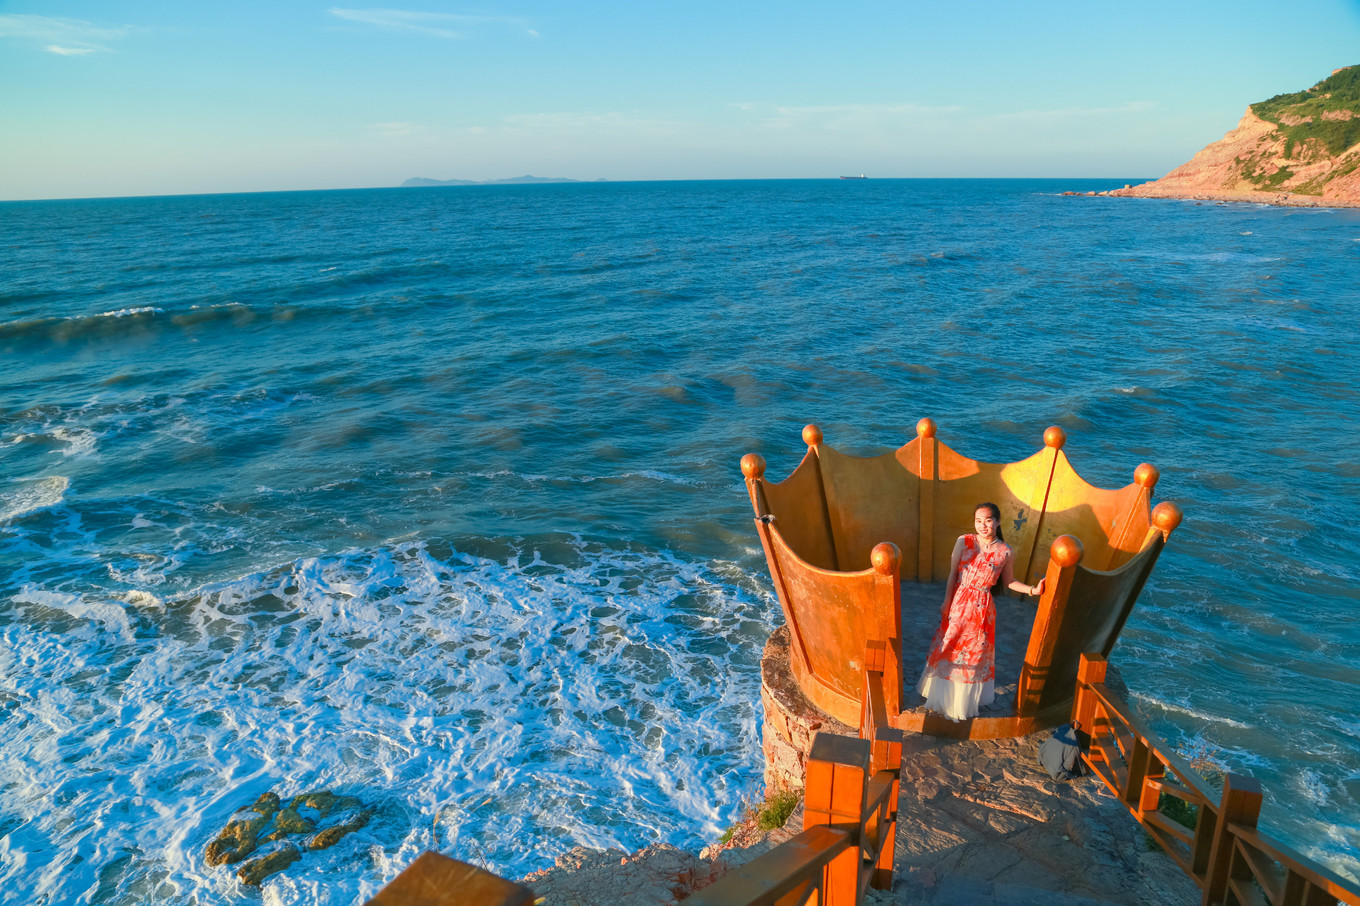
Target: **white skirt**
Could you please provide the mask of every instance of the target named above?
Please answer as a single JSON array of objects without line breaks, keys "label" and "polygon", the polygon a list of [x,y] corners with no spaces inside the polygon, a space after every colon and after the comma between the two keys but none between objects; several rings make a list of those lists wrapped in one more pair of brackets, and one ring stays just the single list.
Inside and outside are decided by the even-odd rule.
[{"label": "white skirt", "polygon": [[953,721],[961,721],[977,716],[981,707],[992,704],[995,698],[994,680],[978,683],[963,683],[923,673],[918,685],[918,692],[926,698],[925,707],[942,714]]}]

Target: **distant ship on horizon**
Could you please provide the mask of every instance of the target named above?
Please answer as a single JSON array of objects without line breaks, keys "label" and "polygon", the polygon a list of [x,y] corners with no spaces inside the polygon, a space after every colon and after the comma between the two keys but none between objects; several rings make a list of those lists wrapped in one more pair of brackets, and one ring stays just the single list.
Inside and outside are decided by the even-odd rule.
[{"label": "distant ship on horizon", "polygon": [[857,176],[843,176],[838,177],[843,180],[848,180],[867,179],[866,175],[863,173]]}]

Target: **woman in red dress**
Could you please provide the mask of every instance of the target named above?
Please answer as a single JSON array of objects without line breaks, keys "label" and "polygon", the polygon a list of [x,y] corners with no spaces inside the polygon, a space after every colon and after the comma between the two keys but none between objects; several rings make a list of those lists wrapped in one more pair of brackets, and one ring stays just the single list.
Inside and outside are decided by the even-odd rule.
[{"label": "woman in red dress", "polygon": [[1045,579],[1033,587],[1014,579],[1011,548],[1005,543],[1001,532],[999,507],[992,503],[982,503],[975,508],[975,534],[960,536],[954,546],[940,624],[917,689],[926,698],[925,707],[956,721],[972,718],[994,700],[995,622],[996,613],[992,589],[999,581],[1011,590],[1028,595],[1042,595]]}]

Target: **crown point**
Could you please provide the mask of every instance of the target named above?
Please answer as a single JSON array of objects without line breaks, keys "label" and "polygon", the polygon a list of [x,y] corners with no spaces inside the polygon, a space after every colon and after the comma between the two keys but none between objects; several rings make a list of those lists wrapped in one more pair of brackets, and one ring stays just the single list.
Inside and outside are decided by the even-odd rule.
[{"label": "crown point", "polygon": [[1066,434],[1064,430],[1057,426],[1051,426],[1045,430],[1043,437],[1045,445],[1056,449],[1060,449],[1064,446],[1066,439]]},{"label": "crown point", "polygon": [[892,575],[900,562],[901,555],[898,547],[890,542],[881,542],[874,547],[871,552],[871,563],[875,571],[882,575]]},{"label": "crown point", "polygon": [[1183,518],[1183,511],[1176,503],[1165,501],[1153,508],[1152,517],[1153,525],[1165,534],[1169,533],[1179,526]]},{"label": "crown point", "polygon": [[809,447],[815,447],[822,443],[823,434],[820,428],[814,424],[809,424],[802,430],[802,438]]},{"label": "crown point", "polygon": [[1136,469],[1134,473],[1134,479],[1137,484],[1150,490],[1153,488],[1159,479],[1160,473],[1156,467],[1149,463],[1142,463]]},{"label": "crown point", "polygon": [[931,418],[921,418],[916,425],[916,432],[918,436],[923,439],[932,438],[936,436],[937,428],[936,424]]},{"label": "crown point", "polygon": [[1060,567],[1067,568],[1072,567],[1081,561],[1084,553],[1083,546],[1079,539],[1074,536],[1065,534],[1057,537],[1051,547],[1051,557]]},{"label": "crown point", "polygon": [[749,479],[757,479],[762,478],[766,468],[766,462],[764,458],[758,454],[754,453],[748,453],[740,460],[741,470],[744,476]]}]

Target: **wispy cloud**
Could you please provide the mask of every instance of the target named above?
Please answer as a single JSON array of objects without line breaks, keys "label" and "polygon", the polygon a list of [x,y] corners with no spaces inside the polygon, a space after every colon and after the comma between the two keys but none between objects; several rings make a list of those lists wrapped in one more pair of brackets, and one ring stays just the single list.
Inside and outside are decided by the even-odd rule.
[{"label": "wispy cloud", "polygon": [[528,34],[537,38],[538,32],[531,28],[526,20],[516,17],[500,17],[438,13],[380,8],[357,9],[332,7],[328,10],[330,14],[345,20],[371,26],[385,31],[421,34],[440,38],[457,40],[467,38],[472,31],[490,25],[508,26],[524,30]]},{"label": "wispy cloud", "polygon": [[537,135],[570,136],[590,136],[619,135],[640,136],[681,135],[704,127],[701,123],[669,118],[646,111],[609,111],[600,113],[566,112],[506,115],[489,129],[494,132],[519,132]]},{"label": "wispy cloud", "polygon": [[97,52],[111,52],[109,44],[125,37],[132,30],[127,27],[103,26],[81,20],[67,19],[25,14],[0,14],[0,38],[15,38],[28,41],[45,51],[62,56],[79,56]]},{"label": "wispy cloud", "polygon": [[780,117],[805,118],[850,117],[856,118],[869,117],[898,117],[945,114],[962,112],[965,108],[957,106],[932,106],[908,103],[895,104],[854,104],[803,106],[799,107],[789,106],[777,107],[776,112]]},{"label": "wispy cloud", "polygon": [[369,133],[383,137],[406,137],[425,131],[423,125],[416,122],[394,121],[392,122],[370,123],[366,128]]},{"label": "wispy cloud", "polygon": [[1066,120],[1144,112],[1155,109],[1158,104],[1150,101],[1133,101],[1118,106],[1106,107],[1074,107],[1045,110],[1027,110],[1010,113],[996,114],[995,119],[1021,118],[1026,119]]},{"label": "wispy cloud", "polygon": [[[1046,128],[1061,128],[1063,124],[1146,112],[1156,108],[1155,102],[1135,101],[1111,107],[1077,107],[1004,111],[988,111],[960,105],[929,105],[910,103],[854,104],[797,106],[775,106],[763,122],[764,127],[772,130],[842,132],[884,132],[901,129],[946,130],[964,128],[997,128],[1001,125],[1026,124],[1046,124]],[[745,110],[751,107],[734,104]]]},{"label": "wispy cloud", "polygon": [[859,104],[796,106],[777,106],[763,122],[763,128],[779,131],[822,131],[830,133],[847,132],[884,131],[950,121],[965,113],[967,108],[956,106],[933,106],[910,103],[867,103]]}]

